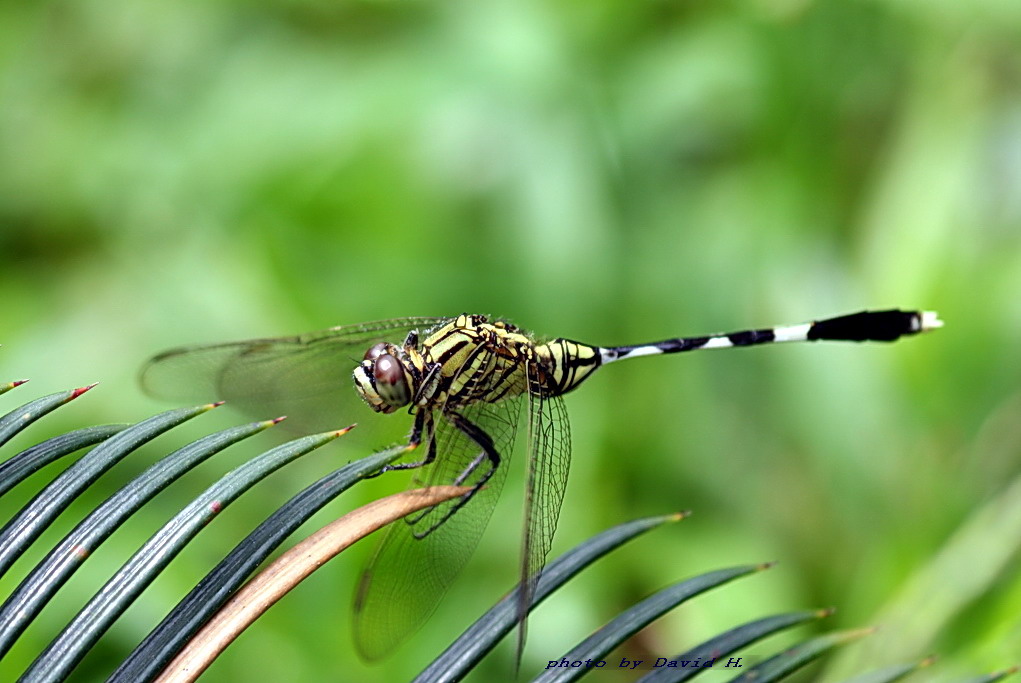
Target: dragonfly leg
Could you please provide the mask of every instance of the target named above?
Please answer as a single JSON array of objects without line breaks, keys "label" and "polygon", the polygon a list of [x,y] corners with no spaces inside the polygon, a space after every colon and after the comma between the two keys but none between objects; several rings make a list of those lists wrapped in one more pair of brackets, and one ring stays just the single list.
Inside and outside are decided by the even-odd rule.
[{"label": "dragonfly leg", "polygon": [[[479,453],[467,467],[451,482],[456,486],[461,486],[466,479],[472,474],[483,461],[489,459],[489,455],[484,451]],[[473,486],[472,490],[464,496],[462,501],[438,523],[433,528],[444,522],[455,511],[465,504],[475,492],[485,484],[495,471],[495,467],[492,467],[483,477],[479,483]],[[434,509],[434,505],[414,515],[408,515],[404,519],[409,525],[413,525],[417,523]],[[416,533],[416,537],[421,538],[433,530],[429,529],[420,536]]]},{"label": "dragonfly leg", "polygon": [[[452,411],[445,413],[454,425],[483,449],[472,461],[454,480],[454,485],[461,485],[477,470],[481,463],[488,460],[491,466],[471,488],[471,489],[444,513],[442,517],[428,528],[420,532],[416,531],[412,532],[416,539],[423,539],[442,525],[472,499],[475,495],[490,479],[500,464],[500,457],[493,444],[491,437],[483,430],[456,412]],[[417,515],[414,519],[404,518],[410,525],[419,521],[435,508],[430,508]]]},{"label": "dragonfly leg", "polygon": [[424,397],[430,397],[436,390],[442,369],[442,365],[438,363],[433,363],[428,369],[420,384],[420,389],[412,399],[412,406],[420,405]]},{"label": "dragonfly leg", "polygon": [[[462,472],[454,481],[454,485],[459,486],[475,471],[482,461],[488,458],[488,456],[484,451],[479,453],[476,457]],[[492,471],[486,475],[487,480]]]},{"label": "dragonfly leg", "polygon": [[422,434],[428,431],[430,436],[427,440],[429,445],[424,459],[416,462],[392,464],[385,465],[380,471],[370,475],[367,475],[363,478],[373,478],[390,471],[420,468],[433,462],[436,454],[435,447],[435,441],[431,436],[433,428],[430,411],[420,411],[416,416],[409,440],[409,446],[418,446],[422,441]]}]

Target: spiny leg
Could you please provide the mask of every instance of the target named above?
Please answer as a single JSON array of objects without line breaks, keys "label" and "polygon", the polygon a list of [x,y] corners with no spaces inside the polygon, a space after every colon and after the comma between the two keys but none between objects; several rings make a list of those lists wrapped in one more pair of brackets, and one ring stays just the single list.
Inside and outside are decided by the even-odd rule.
[{"label": "spiny leg", "polygon": [[435,392],[437,384],[441,376],[442,366],[438,363],[433,363],[428,368],[425,375],[422,380],[418,391],[412,399],[412,405],[420,405],[423,396],[430,396]]},{"label": "spiny leg", "polygon": [[[479,453],[467,467],[454,479],[453,484],[456,486],[460,486],[477,468],[481,462],[489,457],[485,451]],[[491,475],[491,470],[487,477]]]},{"label": "spiny leg", "polygon": [[[483,486],[487,483],[499,466],[501,457],[494,447],[492,439],[486,432],[458,413],[453,411],[448,411],[445,416],[464,434],[483,449],[454,480],[454,485],[463,485],[464,481],[475,472],[482,462],[488,460],[492,466],[481,476],[478,482],[472,485],[470,490],[445,512],[441,518],[424,531],[420,532],[413,532],[414,537],[421,540],[437,529],[468,503]],[[409,523],[413,524],[419,521],[435,508],[429,508],[416,516]]]},{"label": "spiny leg", "polygon": [[[471,396],[473,387],[485,384],[486,379],[490,376],[495,356],[488,354],[489,346],[480,343],[469,355],[453,378],[459,377],[465,370],[471,371],[460,392],[465,396]],[[450,399],[449,393],[441,410],[449,423],[462,433],[469,436],[469,443],[478,442],[471,434],[475,433],[487,439],[491,453],[497,452],[486,432],[456,411],[446,406]],[[419,396],[431,395],[435,392],[442,377],[442,364],[433,362],[423,381]],[[453,481],[457,485],[461,485],[487,456],[485,446],[483,452],[476,456],[466,469]],[[415,525],[435,510],[434,506],[421,511],[416,515],[407,516],[403,519],[410,525]],[[447,445],[437,446],[434,431],[430,439],[430,448],[435,456],[437,449],[447,450]],[[451,512],[443,516],[442,520],[420,536],[415,534],[417,538],[423,537],[432,531],[450,517]],[[460,509],[466,501],[472,497],[477,489],[473,489],[454,510]],[[476,361],[486,353],[482,366],[475,368]],[[486,476],[487,481],[496,467],[495,465]]]},{"label": "spiny leg", "polygon": [[[464,496],[462,501],[450,512],[444,515],[442,519],[425,532],[415,534],[416,538],[422,538],[430,533],[444,522],[471,497],[475,494],[477,490],[489,480],[495,470],[495,466],[487,472],[479,483],[473,486],[469,493]],[[461,486],[466,479],[470,476],[482,461],[490,458],[484,450],[478,454],[473,460],[451,483],[456,486]],[[426,508],[415,514],[405,515],[404,522],[413,526],[438,507],[434,505]]]},{"label": "spiny leg", "polygon": [[433,428],[433,422],[431,412],[427,410],[421,410],[415,417],[411,434],[409,438],[409,448],[418,446],[423,440],[423,434],[425,434],[425,440],[428,444],[426,455],[422,460],[410,463],[387,464],[380,471],[366,476],[363,478],[374,478],[386,472],[398,470],[416,469],[432,463],[435,459],[435,443],[431,436]]}]

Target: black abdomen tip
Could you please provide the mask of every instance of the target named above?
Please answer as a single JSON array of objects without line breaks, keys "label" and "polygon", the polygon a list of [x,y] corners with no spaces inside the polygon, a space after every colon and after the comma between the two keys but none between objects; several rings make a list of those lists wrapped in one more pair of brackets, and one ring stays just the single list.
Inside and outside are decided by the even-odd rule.
[{"label": "black abdomen tip", "polygon": [[807,340],[883,341],[893,341],[904,335],[914,334],[923,330],[922,317],[918,311],[902,311],[895,309],[883,311],[866,311],[815,322],[808,331]]}]

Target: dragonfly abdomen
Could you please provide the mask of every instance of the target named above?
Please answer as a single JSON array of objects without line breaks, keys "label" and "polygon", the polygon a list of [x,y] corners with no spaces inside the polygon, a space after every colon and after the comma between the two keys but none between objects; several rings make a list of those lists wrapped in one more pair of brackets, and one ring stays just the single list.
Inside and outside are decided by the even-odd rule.
[{"label": "dragonfly abdomen", "polygon": [[703,349],[740,347],[778,342],[830,340],[839,341],[893,341],[902,336],[912,335],[941,327],[942,323],[934,312],[891,309],[882,311],[865,311],[809,323],[696,337],[678,338],[642,345],[601,348],[598,353],[604,363],[640,356],[675,353]]},{"label": "dragonfly abdomen", "polygon": [[602,357],[598,348],[566,339],[557,339],[535,347],[536,362],[541,369],[538,380],[530,390],[542,396],[557,396],[568,392],[576,387],[601,365]]}]

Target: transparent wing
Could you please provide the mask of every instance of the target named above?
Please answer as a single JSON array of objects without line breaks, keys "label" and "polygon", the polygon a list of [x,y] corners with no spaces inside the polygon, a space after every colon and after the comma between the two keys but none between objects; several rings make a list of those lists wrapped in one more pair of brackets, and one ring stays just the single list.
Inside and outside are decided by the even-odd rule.
[{"label": "transparent wing", "polygon": [[[500,464],[470,500],[448,517],[458,500],[436,506],[418,517],[412,516],[391,526],[361,579],[355,603],[355,643],[367,659],[378,659],[389,652],[424,623],[472,554],[490,518],[504,482],[516,432],[522,402],[520,396],[495,403],[478,402],[456,410],[457,415],[487,434],[500,458]],[[471,472],[463,483],[468,486],[479,483],[492,468],[485,457],[473,471],[470,466],[485,450],[443,411],[437,411],[434,438],[436,461],[429,466],[428,484],[445,484],[457,481],[467,470]],[[474,376],[466,387],[471,391],[471,383],[480,386],[491,379],[495,362],[490,362]]]},{"label": "transparent wing", "polygon": [[[551,546],[558,521],[568,478],[571,453],[570,426],[562,396],[543,396],[537,390],[528,393],[529,413],[529,457],[526,489],[524,533],[521,562],[521,587],[518,600],[518,655],[519,661],[527,634],[526,619],[540,574]],[[539,365],[530,363],[527,370],[530,388],[543,386]]]},{"label": "transparent wing", "polygon": [[176,348],[154,356],[142,369],[140,381],[144,391],[153,397],[176,401],[201,401],[222,400],[259,420],[287,414],[289,427],[310,432],[336,428],[346,421],[364,420],[368,414],[354,389],[352,373],[368,347],[380,341],[387,341],[400,345],[411,330],[426,331],[444,322],[444,318],[413,317],[342,326],[291,337],[256,339],[230,343]]}]

